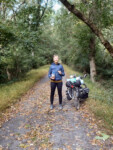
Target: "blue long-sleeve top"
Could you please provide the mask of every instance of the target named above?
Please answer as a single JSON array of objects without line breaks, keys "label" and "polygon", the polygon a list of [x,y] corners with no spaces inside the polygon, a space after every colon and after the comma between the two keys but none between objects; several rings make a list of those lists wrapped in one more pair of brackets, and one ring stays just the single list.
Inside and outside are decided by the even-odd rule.
[{"label": "blue long-sleeve top", "polygon": [[[65,76],[64,68],[63,67],[60,63],[56,64],[53,62],[50,67],[49,69],[48,76],[50,78],[52,74],[55,74],[55,79],[53,80],[59,81],[57,80],[62,80],[62,76]],[[61,71],[61,74],[58,73],[58,71]]]}]

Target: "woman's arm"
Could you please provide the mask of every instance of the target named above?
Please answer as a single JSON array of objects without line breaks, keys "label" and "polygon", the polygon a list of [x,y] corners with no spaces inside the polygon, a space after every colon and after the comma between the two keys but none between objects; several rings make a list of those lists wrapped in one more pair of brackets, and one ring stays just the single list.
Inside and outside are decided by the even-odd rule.
[{"label": "woman's arm", "polygon": [[63,66],[62,65],[61,72],[62,73],[58,73],[62,76],[65,76],[65,74]]},{"label": "woman's arm", "polygon": [[65,76],[65,74],[63,66],[62,67],[62,76]]}]

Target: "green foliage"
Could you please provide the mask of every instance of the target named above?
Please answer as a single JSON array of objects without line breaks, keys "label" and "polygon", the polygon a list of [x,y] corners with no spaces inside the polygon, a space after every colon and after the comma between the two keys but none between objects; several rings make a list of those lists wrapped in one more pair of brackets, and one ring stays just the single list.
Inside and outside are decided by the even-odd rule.
[{"label": "green foliage", "polygon": [[107,50],[106,51],[102,45],[100,45],[100,47],[96,54],[96,59],[95,57],[97,66],[97,71],[100,77],[108,80],[109,79],[111,78],[112,80],[113,74],[113,60],[111,56],[110,55]]},{"label": "green foliage", "polygon": [[[20,77],[33,68],[37,68],[42,65],[52,62],[52,55],[56,53],[60,55],[63,62],[74,67],[79,70],[83,72],[84,71],[90,73],[90,68],[89,63],[91,50],[89,46],[91,37],[93,37],[92,31],[82,22],[78,18],[73,16],[72,14],[62,7],[58,12],[53,12],[52,7],[56,1],[50,1],[47,8],[47,0],[31,0],[27,1],[17,0],[19,1],[11,0],[12,1],[4,0],[6,1],[1,0],[0,25],[0,82],[6,82]],[[112,19],[113,17],[111,1],[105,0],[106,1],[97,0],[93,1],[93,0],[88,1],[86,0],[79,0],[75,2],[73,1],[70,2],[76,3],[76,7],[85,14],[85,16],[90,18],[102,31],[111,43],[113,42],[112,37]],[[96,37],[95,48],[95,57],[97,69],[98,77],[108,78],[112,77],[113,73],[113,62],[110,55],[108,53],[102,46]]]},{"label": "green foliage", "polygon": [[[0,14],[0,67],[0,81],[1,83],[6,82],[9,80],[13,80],[22,76],[31,69],[33,68],[37,68],[48,63],[50,63],[50,56],[47,54],[50,54],[50,46],[49,42],[51,43],[51,39],[49,40],[48,35],[44,34],[45,30],[43,30],[45,25],[46,20],[50,19],[50,15],[52,12],[51,6],[47,6],[47,1],[38,0],[37,2],[36,0],[30,1],[20,1],[22,0],[17,1],[13,0],[9,1],[5,0],[7,1],[1,1],[1,6],[2,10]],[[44,42],[45,39],[48,42]],[[46,16],[45,14],[46,11]]]},{"label": "green foliage", "polygon": [[[84,72],[90,73],[90,55],[92,50],[90,46],[90,41],[93,36],[95,39],[95,56],[94,54],[96,64],[97,72],[97,81],[101,78],[112,78],[113,72],[113,61],[107,50],[105,50],[101,43],[100,44],[99,40],[86,25],[71,14],[66,10],[66,9],[62,8],[61,9],[56,15],[56,21],[54,26],[54,30],[56,30],[57,34],[57,40],[58,38],[61,44],[59,44],[60,48],[59,52],[64,63],[68,64],[81,71]],[[78,2],[76,2],[76,7],[82,11],[85,15],[85,16],[89,17],[91,21],[97,25],[102,31],[105,36],[111,43],[113,42],[112,33],[112,27],[111,27],[113,15],[112,10],[111,1],[90,1],[86,1],[82,0]]]}]

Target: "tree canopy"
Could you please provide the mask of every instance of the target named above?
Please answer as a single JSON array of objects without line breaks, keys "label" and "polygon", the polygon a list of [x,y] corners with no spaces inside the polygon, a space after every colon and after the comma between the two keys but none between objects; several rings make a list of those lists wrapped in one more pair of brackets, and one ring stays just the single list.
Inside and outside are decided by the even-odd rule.
[{"label": "tree canopy", "polygon": [[[112,38],[113,30],[113,9],[112,0],[104,0],[106,1],[97,0],[93,1],[93,0],[88,1],[86,0],[78,0],[74,1],[60,0],[63,4],[57,1],[47,0],[0,0],[0,64],[0,83],[6,82],[11,80],[15,80],[22,76],[32,68],[37,68],[42,65],[47,64],[52,62],[52,58],[53,54],[59,54],[61,58],[62,62],[72,66],[84,72],[90,73],[92,81],[94,81],[96,76],[107,77],[112,77],[113,73],[113,62],[112,58],[113,54],[113,36]],[[62,6],[57,12],[54,8],[56,3]]]}]

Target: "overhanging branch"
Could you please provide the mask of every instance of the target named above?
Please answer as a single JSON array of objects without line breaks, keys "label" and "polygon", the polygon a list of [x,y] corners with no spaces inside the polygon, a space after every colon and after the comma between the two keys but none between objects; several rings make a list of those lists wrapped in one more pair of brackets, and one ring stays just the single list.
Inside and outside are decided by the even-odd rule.
[{"label": "overhanging branch", "polygon": [[85,15],[81,13],[83,12],[81,12],[77,9],[75,8],[77,7],[71,4],[66,0],[59,0],[66,8],[81,20],[90,27],[90,28],[94,33],[99,38],[101,42],[109,52],[113,58],[113,47],[109,42],[109,41],[105,39],[102,33],[96,26],[93,22],[90,21],[92,20],[90,20],[84,16]]}]

